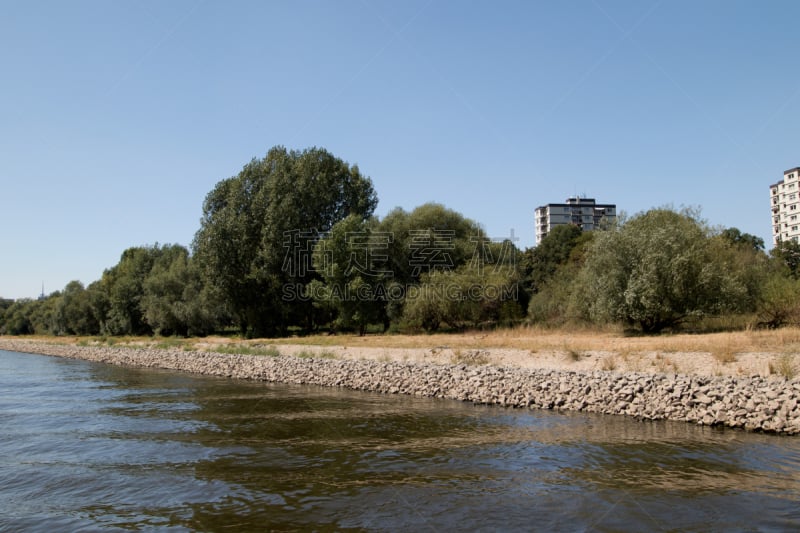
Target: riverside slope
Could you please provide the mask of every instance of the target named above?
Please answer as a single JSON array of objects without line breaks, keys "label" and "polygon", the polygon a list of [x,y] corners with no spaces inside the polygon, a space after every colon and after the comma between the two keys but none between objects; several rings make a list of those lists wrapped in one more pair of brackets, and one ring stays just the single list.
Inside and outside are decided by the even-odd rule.
[{"label": "riverside slope", "polygon": [[232,355],[211,352],[70,345],[12,339],[0,339],[0,349],[79,359],[112,364],[173,370],[240,379],[339,387],[365,391],[433,397],[520,408],[568,410],[633,416],[648,420],[671,420],[788,435],[800,435],[800,379],[788,380],[777,377],[719,377],[600,371],[581,372],[456,364],[431,364],[275,356]]}]

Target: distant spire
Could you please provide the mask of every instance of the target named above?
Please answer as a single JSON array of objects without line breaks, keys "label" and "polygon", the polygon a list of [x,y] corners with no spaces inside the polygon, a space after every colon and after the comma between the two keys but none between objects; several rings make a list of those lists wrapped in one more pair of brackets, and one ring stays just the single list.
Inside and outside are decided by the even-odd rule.
[{"label": "distant spire", "polygon": [[44,282],[42,282],[42,288],[40,296],[39,295],[39,300],[43,300],[47,297],[45,295]]}]

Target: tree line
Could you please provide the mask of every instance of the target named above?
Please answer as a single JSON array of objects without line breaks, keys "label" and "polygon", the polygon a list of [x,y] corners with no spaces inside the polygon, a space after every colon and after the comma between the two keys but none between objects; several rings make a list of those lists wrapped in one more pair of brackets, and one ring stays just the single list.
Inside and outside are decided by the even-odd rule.
[{"label": "tree line", "polygon": [[252,159],[237,175],[220,181],[205,198],[200,226],[190,248],[173,244],[131,247],[123,252],[119,262],[87,287],[77,280],[43,299],[0,300],[0,334],[199,336],[235,330],[247,338],[329,331],[429,331],[494,327],[529,322],[559,326],[570,323],[618,323],[648,333],[680,328],[709,316],[747,315],[764,327],[776,327],[800,321],[800,244],[782,242],[767,255],[762,240],[733,228],[713,229],[692,210],[653,209],[609,225],[603,230],[583,233],[578,226],[557,226],[535,247],[523,251],[510,239],[491,239],[478,223],[440,204],[428,203],[409,211],[396,208],[381,219],[373,215],[378,201],[371,180],[357,169],[319,147],[296,152],[275,146],[261,159]]}]

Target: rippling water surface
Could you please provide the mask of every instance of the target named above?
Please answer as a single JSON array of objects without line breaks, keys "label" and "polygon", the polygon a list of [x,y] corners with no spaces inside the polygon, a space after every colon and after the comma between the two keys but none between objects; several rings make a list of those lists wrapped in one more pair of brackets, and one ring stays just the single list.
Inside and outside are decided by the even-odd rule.
[{"label": "rippling water surface", "polygon": [[178,531],[317,530],[451,531],[456,530],[674,531],[743,530],[778,531],[800,529],[800,440],[674,423],[641,422],[621,417],[510,410],[446,401],[342,391],[322,388],[241,382],[0,351],[0,530],[173,530]]}]

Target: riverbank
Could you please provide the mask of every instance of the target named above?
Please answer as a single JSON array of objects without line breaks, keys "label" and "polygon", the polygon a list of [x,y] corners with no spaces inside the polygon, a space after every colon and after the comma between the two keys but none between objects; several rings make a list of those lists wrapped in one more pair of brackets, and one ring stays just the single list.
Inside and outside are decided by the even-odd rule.
[{"label": "riverbank", "polygon": [[80,359],[111,364],[164,369],[241,379],[338,387],[382,393],[416,395],[520,408],[568,410],[632,416],[647,420],[670,420],[790,435],[800,434],[800,380],[773,376],[715,376],[595,370],[564,370],[486,365],[477,353],[472,361],[444,364],[437,363],[362,359],[341,359],[322,350],[316,358],[308,351],[294,355],[248,355],[172,349],[72,345],[3,337],[0,341],[0,349]]}]

